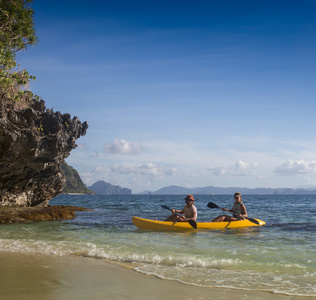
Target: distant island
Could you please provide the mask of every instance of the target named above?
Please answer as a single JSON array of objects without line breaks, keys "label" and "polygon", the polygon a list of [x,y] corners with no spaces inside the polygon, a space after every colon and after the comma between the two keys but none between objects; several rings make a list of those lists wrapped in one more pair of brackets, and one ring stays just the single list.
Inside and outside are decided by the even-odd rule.
[{"label": "distant island", "polygon": [[307,194],[316,194],[316,189],[304,189],[300,188],[296,189],[286,188],[275,188],[277,189],[269,188],[256,188],[252,189],[244,187],[243,188],[237,187],[228,187],[228,188],[209,186],[203,187],[187,188],[179,186],[171,185],[152,192],[148,191],[141,192],[140,194],[163,194],[167,195],[180,194],[193,194],[208,195],[213,194],[217,195],[232,194],[237,191],[243,194],[259,195],[266,194],[271,195],[280,194],[284,195]]},{"label": "distant island", "polygon": [[129,195],[127,194],[132,194],[132,190],[127,188],[121,188],[120,186],[116,185],[117,186],[109,184],[111,183],[107,183],[104,181],[98,181],[89,187],[90,191],[91,190],[96,194],[109,195],[113,195],[124,194]]}]

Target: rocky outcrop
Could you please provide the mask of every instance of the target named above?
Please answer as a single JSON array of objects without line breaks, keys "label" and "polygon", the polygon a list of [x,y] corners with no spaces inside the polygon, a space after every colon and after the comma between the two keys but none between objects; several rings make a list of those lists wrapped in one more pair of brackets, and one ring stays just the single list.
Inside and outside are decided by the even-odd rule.
[{"label": "rocky outcrop", "polygon": [[90,211],[92,210],[80,207],[72,206],[48,206],[46,207],[0,207],[0,224],[21,223],[33,221],[44,221],[61,220],[72,219],[76,217],[75,212],[78,211]]},{"label": "rocky outcrop", "polygon": [[64,176],[61,171],[61,167],[64,163],[64,159],[69,156],[71,150],[76,147],[75,141],[86,133],[88,126],[87,122],[81,123],[77,117],[71,118],[70,114],[63,114],[46,109],[44,101],[31,100],[26,107],[18,109],[13,105],[1,100],[0,117],[0,206],[47,206],[50,199],[61,193],[64,183]]}]

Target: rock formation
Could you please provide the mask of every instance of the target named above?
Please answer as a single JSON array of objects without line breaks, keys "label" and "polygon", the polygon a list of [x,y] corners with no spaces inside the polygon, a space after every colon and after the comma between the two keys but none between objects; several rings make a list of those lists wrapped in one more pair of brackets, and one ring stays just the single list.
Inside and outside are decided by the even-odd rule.
[{"label": "rock formation", "polygon": [[48,205],[47,207],[35,206],[37,207],[0,207],[0,224],[23,223],[33,221],[52,221],[61,220],[72,219],[76,217],[75,212],[80,211],[91,211],[91,209],[73,206],[52,206]]},{"label": "rock formation", "polygon": [[47,206],[50,199],[61,193],[64,183],[64,176],[61,171],[61,167],[64,163],[64,159],[69,156],[71,150],[76,147],[75,141],[81,136],[85,135],[88,126],[87,122],[81,123],[77,117],[71,118],[70,114],[63,114],[47,109],[43,100],[30,100],[27,106],[17,109],[17,105],[1,100],[0,115],[0,206]]}]

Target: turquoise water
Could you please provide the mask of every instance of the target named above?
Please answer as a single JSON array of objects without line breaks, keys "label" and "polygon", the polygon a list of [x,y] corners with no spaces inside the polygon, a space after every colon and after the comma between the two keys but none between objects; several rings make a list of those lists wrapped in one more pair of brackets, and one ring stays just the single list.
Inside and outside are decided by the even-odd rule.
[{"label": "turquoise water", "polygon": [[[132,216],[163,220],[171,213],[161,208],[163,204],[180,210],[184,205],[184,195],[126,195],[122,196],[104,195],[62,195],[50,201],[50,205],[76,205],[94,209],[94,211],[77,213],[77,218],[65,221],[38,222],[23,224],[0,225],[0,251],[21,252],[56,255],[75,255],[131,263],[137,271],[148,274],[152,274],[165,279],[176,280],[188,284],[212,287],[225,287],[246,290],[258,290],[293,295],[316,296],[316,195],[283,196],[277,195],[243,196],[249,217],[262,219],[268,224],[263,227],[255,227],[243,229],[231,229],[211,231],[173,232],[140,231],[132,223]],[[233,202],[232,195],[210,196],[195,195],[198,212],[198,221],[209,221],[223,212],[217,209],[209,209],[206,203],[211,202],[231,209]]]}]

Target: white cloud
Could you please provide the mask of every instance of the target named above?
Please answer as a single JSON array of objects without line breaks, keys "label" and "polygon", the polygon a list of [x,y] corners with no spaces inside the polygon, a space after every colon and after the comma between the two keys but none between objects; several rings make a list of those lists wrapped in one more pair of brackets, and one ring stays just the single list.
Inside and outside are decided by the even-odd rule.
[{"label": "white cloud", "polygon": [[288,160],[288,161],[279,166],[275,169],[275,173],[283,175],[302,174],[316,172],[316,161],[312,161],[296,160],[297,161],[292,160]]},{"label": "white cloud", "polygon": [[257,163],[253,164],[249,164],[240,160],[237,163],[231,166],[221,166],[209,167],[208,170],[212,172],[213,172],[214,175],[221,176],[227,175],[228,176],[247,176],[254,175],[256,172],[258,168],[258,164]]},{"label": "white cloud", "polygon": [[98,158],[99,156],[100,155],[96,152],[93,152],[88,155],[93,158]]},{"label": "white cloud", "polygon": [[125,155],[134,155],[141,154],[144,150],[143,146],[139,143],[135,142],[128,142],[122,139],[115,139],[113,143],[106,144],[104,148],[104,151],[108,153],[118,154]]},{"label": "white cloud", "polygon": [[95,168],[94,171],[94,172],[99,173],[106,173],[108,169],[100,166],[99,166]]},{"label": "white cloud", "polygon": [[173,176],[178,170],[175,168],[171,168],[165,167],[152,163],[137,164],[129,163],[123,163],[111,166],[111,171],[119,173],[123,175],[131,174],[140,175],[161,176]]}]

